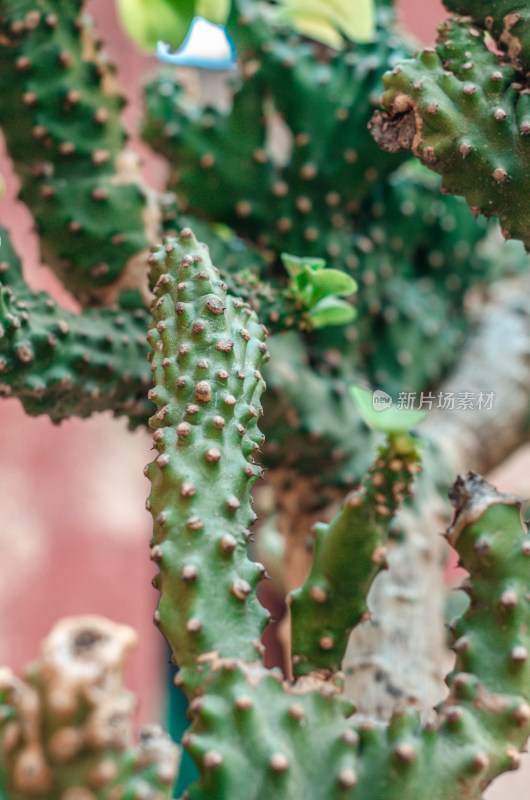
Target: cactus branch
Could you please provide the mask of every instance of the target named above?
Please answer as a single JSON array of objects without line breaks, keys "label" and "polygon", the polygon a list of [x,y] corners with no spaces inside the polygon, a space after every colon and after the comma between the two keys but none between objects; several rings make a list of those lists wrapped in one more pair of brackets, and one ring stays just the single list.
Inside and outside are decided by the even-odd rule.
[{"label": "cactus branch", "polygon": [[59,4],[46,0],[37,7],[31,0],[15,0],[3,3],[0,25],[0,120],[8,148],[21,183],[20,196],[34,216],[40,238],[43,258],[59,275],[66,286],[82,301],[100,300],[115,301],[122,290],[139,287],[137,256],[148,247],[157,213],[141,180],[134,157],[123,152],[125,134],[118,117],[124,102],[117,89],[113,68],[100,53],[100,44],[88,19],[81,15],[82,1],[72,0]]},{"label": "cactus branch", "polygon": [[255,596],[255,588],[263,574],[263,568],[247,559],[248,528],[255,516],[250,505],[249,487],[261,473],[252,458],[263,439],[257,428],[264,382],[259,370],[268,355],[264,340],[266,335],[252,311],[242,302],[228,296],[204,246],[199,244],[189,229],[184,229],[180,235],[150,256],[155,297],[153,324],[148,333],[155,386],[150,395],[158,410],[151,420],[158,456],[146,471],[153,485],[149,506],[156,525],[150,554],[161,570],[155,582],[161,593],[156,619],[172,648],[186,687],[196,686],[201,669],[198,657],[211,651],[248,660],[260,656],[260,637],[267,615]]},{"label": "cactus branch", "polygon": [[[390,443],[379,451],[378,457],[361,489],[350,494],[339,513],[329,525],[318,525],[311,571],[303,586],[291,593],[293,671],[297,676],[320,668],[334,672],[339,671],[350,631],[368,611],[366,600],[368,590],[376,575],[386,563],[386,552],[383,546],[391,519],[398,505],[410,491],[410,484],[417,467],[418,456],[416,447],[408,437],[401,437],[399,444],[393,436]],[[404,440],[408,440],[405,450],[402,445]]]},{"label": "cactus branch", "polygon": [[[494,15],[480,13],[476,3],[452,3],[452,8],[469,6],[479,19],[453,17],[440,27],[436,47],[422,51],[412,60],[403,61],[384,77],[386,90],[382,100],[386,112],[376,114],[372,123],[372,133],[383,148],[389,150],[410,149],[426,166],[443,175],[443,191],[464,195],[474,215],[498,216],[503,236],[522,240],[526,248],[530,249],[530,225],[525,204],[519,201],[530,192],[530,169],[528,135],[530,131],[530,108],[526,80],[528,49],[527,40],[528,12],[518,8],[516,13],[502,13],[499,5],[504,8],[515,3],[495,4]],[[485,36],[486,28],[498,35],[497,52],[489,46]]]},{"label": "cactus branch", "polygon": [[47,293],[32,291],[24,281],[18,259],[10,245],[7,232],[1,228],[0,261],[0,396],[19,398],[27,413],[34,415],[47,414],[55,423],[71,416],[87,417],[94,412],[112,409],[114,413],[127,415],[132,425],[144,424],[154,409],[144,395],[150,380],[149,368],[145,360],[148,349],[145,340],[147,312],[139,308],[132,312],[122,309],[88,309],[79,315],[62,309]]}]

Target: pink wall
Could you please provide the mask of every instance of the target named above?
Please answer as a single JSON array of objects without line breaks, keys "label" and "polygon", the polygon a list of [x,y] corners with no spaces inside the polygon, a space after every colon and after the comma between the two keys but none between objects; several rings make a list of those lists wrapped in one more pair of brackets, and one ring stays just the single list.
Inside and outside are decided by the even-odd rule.
[{"label": "pink wall", "polygon": [[[163,651],[159,635],[150,622],[158,597],[149,584],[153,571],[148,558],[150,519],[143,506],[149,489],[141,470],[150,457],[150,440],[147,432],[128,433],[124,422],[104,414],[87,421],[73,421],[54,427],[46,419],[25,417],[17,401],[1,401],[0,434],[0,661],[16,668],[35,656],[37,644],[59,616],[90,612],[101,613],[132,625],[141,633],[140,645],[130,667],[129,683],[142,696],[141,717],[144,721],[154,714],[158,698],[159,664]],[[4,155],[0,155],[0,173],[7,179],[8,191],[0,201],[0,218],[13,232],[14,243],[22,255],[28,280],[37,288],[46,289],[71,308],[76,308],[47,269],[38,266],[37,245],[31,234],[31,220],[26,210],[16,201],[16,184]],[[120,64],[120,78],[132,101],[126,113],[127,123],[134,132],[138,121],[140,85],[144,74],[155,62],[142,58],[124,38],[117,25],[111,0],[94,0],[87,5],[98,20],[111,57]],[[430,42],[442,10],[437,0],[403,0],[403,18],[418,37]],[[146,158],[146,173],[151,184],[162,187],[164,171],[161,161],[151,156],[136,142],[132,143]]]}]

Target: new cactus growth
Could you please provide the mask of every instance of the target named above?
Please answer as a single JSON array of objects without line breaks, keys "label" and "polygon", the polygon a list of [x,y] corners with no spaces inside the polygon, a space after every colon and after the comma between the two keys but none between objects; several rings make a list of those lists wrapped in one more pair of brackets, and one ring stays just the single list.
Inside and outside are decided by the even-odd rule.
[{"label": "new cactus growth", "polygon": [[400,63],[384,78],[386,90],[382,101],[387,111],[376,118],[372,128],[378,142],[387,150],[409,149],[427,166],[443,176],[442,186],[445,191],[464,196],[474,214],[498,217],[504,237],[522,240],[526,248],[530,249],[530,228],[525,206],[519,200],[529,194],[529,154],[530,112],[524,76],[528,70],[528,13],[523,4],[511,3],[492,4],[492,8],[474,2],[454,2],[448,1],[445,6],[465,16],[454,16],[440,27],[435,49],[422,50],[414,59]]},{"label": "new cactus growth", "polygon": [[[244,391],[239,401],[229,393],[234,381],[249,381],[253,394],[261,379],[252,374],[263,358],[262,332],[251,311],[243,307],[244,335],[239,304],[227,294],[190,230],[186,229],[151,258],[157,292],[150,335],[158,413],[153,422],[157,458],[147,469],[153,487],[149,503],[155,524],[153,556],[161,569],[156,583],[162,593],[155,618],[171,644],[179,667],[178,683],[188,695],[193,724],[182,740],[201,773],[186,795],[191,800],[215,798],[329,798],[345,797],[478,798],[494,776],[519,765],[519,752],[530,731],[528,626],[530,610],[527,598],[530,540],[521,520],[521,504],[516,497],[499,494],[475,473],[458,479],[450,493],[456,512],[448,534],[472,580],[465,585],[472,604],[455,626],[457,664],[448,679],[449,695],[437,709],[437,721],[423,726],[416,710],[400,709],[387,725],[355,720],[352,706],[342,694],[339,668],[349,630],[365,611],[364,596],[385,555],[383,549],[389,519],[408,488],[418,460],[416,445],[406,434],[391,434],[362,490],[349,494],[343,508],[327,529],[318,529],[313,568],[305,587],[292,596],[293,670],[303,676],[293,682],[261,665],[259,641],[265,622],[252,592],[260,569],[244,555],[250,512],[249,477],[256,477],[249,446],[242,429],[238,447],[233,421],[248,413],[250,397]],[[198,348],[192,337],[199,322],[203,341]],[[209,381],[197,381],[207,368]],[[251,418],[256,443],[256,413]],[[207,459],[215,442],[215,459]],[[203,368],[197,356],[209,363]]]},{"label": "new cactus growth", "polygon": [[359,491],[352,492],[345,500],[342,510],[329,525],[322,524],[315,527],[315,545],[311,571],[303,586],[291,593],[290,600],[292,627],[292,653],[294,674],[300,675],[320,669],[336,672],[340,669],[350,631],[368,611],[366,600],[368,590],[375,576],[386,564],[386,553],[381,543],[385,539],[388,526],[397,508],[406,496],[410,496],[410,486],[418,465],[419,456],[414,442],[406,437],[392,435],[386,448],[381,449],[368,477]]},{"label": "new cactus growth", "polygon": [[132,629],[95,616],[68,618],[57,624],[43,643],[39,660],[29,666],[24,679],[19,679],[7,668],[0,670],[0,785],[2,796],[11,800],[70,800],[74,798],[130,800],[140,797],[150,800],[163,800],[168,797],[178,764],[178,749],[157,725],[145,726],[140,732],[139,746],[132,746],[132,720],[135,704],[134,696],[123,687],[124,664],[136,642],[136,635]]}]

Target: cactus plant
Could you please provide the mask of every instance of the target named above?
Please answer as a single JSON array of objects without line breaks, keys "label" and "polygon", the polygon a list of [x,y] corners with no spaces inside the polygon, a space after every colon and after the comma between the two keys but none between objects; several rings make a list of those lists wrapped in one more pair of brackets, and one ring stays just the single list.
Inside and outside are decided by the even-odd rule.
[{"label": "cactus plant", "polygon": [[[450,536],[471,576],[472,605],[456,625],[457,665],[434,724],[426,723],[400,700],[389,724],[354,718],[340,671],[348,636],[367,620],[367,592],[385,564],[385,539],[400,540],[395,511],[409,495],[419,459],[419,444],[406,433],[384,436],[367,428],[347,388],[361,376],[392,392],[430,390],[441,383],[467,345],[475,323],[469,310],[491,280],[521,271],[527,263],[516,246],[500,246],[484,219],[477,226],[459,198],[437,196],[433,177],[392,154],[381,153],[366,130],[384,70],[412,51],[396,27],[391,2],[380,2],[374,40],[332,49],[289,30],[258,3],[233,0],[227,24],[241,61],[230,111],[193,105],[178,75],[166,71],[149,84],[144,137],[171,162],[170,195],[148,190],[125,153],[117,85],[77,0],[0,0],[0,119],[21,185],[20,194],[34,216],[43,257],[83,307],[73,314],[27,284],[5,230],[0,233],[0,394],[18,397],[29,414],[47,413],[54,421],[108,409],[153,428],[157,458],[146,470],[153,487],[148,503],[155,525],[150,555],[160,570],[154,581],[162,596],[154,619],[171,645],[193,724],[182,740],[201,774],[189,791],[189,798],[304,798],[393,796],[475,798],[496,775],[515,766],[530,727],[525,592],[528,544],[515,497],[497,494],[474,474],[458,481],[452,493],[458,513]],[[17,800],[26,793],[64,800],[167,796],[169,774],[138,754],[111,751],[103,757],[113,776],[109,785],[94,786],[89,772],[103,751],[81,750],[70,763],[56,760],[49,740],[60,726],[46,697],[39,751],[49,755],[55,783],[28,790],[17,783],[16,763],[29,744],[18,696],[46,692],[47,671],[38,667],[24,683],[7,676],[1,685],[5,732],[18,714],[22,737],[0,745],[1,792]],[[247,556],[254,515],[249,487],[265,474],[276,508],[291,490],[289,523],[315,546],[310,573],[289,598],[293,640],[285,675],[264,666],[262,636],[268,616],[260,601],[267,569]],[[79,742],[92,712],[82,704],[67,735]],[[420,496],[438,486],[438,469],[428,466]],[[308,521],[319,511],[326,517],[311,539]],[[454,27],[467,36],[467,22]],[[150,368],[155,382],[147,395]]]},{"label": "cactus plant", "polygon": [[491,8],[477,3],[448,1],[445,6],[463,16],[453,16],[440,27],[435,49],[422,50],[414,59],[400,63],[385,77],[384,112],[374,120],[373,129],[377,140],[388,150],[410,149],[427,166],[443,176],[442,186],[445,191],[464,196],[474,214],[498,217],[503,236],[522,240],[526,248],[530,247],[529,223],[521,196],[528,196],[528,134],[530,130],[527,94],[523,77],[528,69],[528,13],[523,4],[511,3],[496,4]]},{"label": "cactus plant", "polygon": [[130,284],[137,268],[135,257],[148,246],[149,209],[148,196],[141,185],[137,165],[123,150],[126,135],[118,119],[123,102],[115,84],[112,67],[99,52],[99,44],[90,23],[80,13],[82,4],[74,0],[59,7],[51,1],[36,8],[32,2],[3,4],[1,25],[2,45],[0,49],[0,89],[4,98],[0,112],[0,122],[21,183],[20,196],[32,211],[39,230],[44,261],[58,272],[66,286],[76,295],[87,300],[105,290],[116,296]]},{"label": "cactus plant", "polygon": [[[161,569],[156,584],[161,594],[155,620],[170,642],[179,671],[177,684],[188,694],[193,724],[182,740],[201,773],[186,795],[191,800],[216,797],[259,798],[272,793],[278,798],[395,796],[477,798],[496,774],[516,767],[530,727],[528,696],[528,604],[526,598],[530,541],[520,516],[521,504],[514,496],[501,495],[474,473],[457,480],[450,494],[457,513],[447,534],[470,573],[470,608],[455,624],[457,663],[448,679],[449,695],[439,706],[437,722],[423,726],[415,710],[400,709],[387,726],[351,718],[353,707],[342,695],[339,669],[348,631],[364,614],[366,589],[384,561],[384,544],[388,522],[417,468],[418,453],[415,441],[403,433],[390,435],[362,489],[350,493],[330,527],[318,529],[313,569],[304,587],[292,596],[293,672],[301,676],[293,683],[262,666],[260,640],[265,620],[256,603],[255,588],[261,569],[245,555],[251,511],[249,485],[257,475],[252,456],[258,439],[256,411],[249,416],[250,402],[257,403],[263,386],[258,369],[266,353],[262,331],[254,314],[227,294],[208,258],[188,228],[171,240],[151,257],[156,300],[149,334],[158,412],[153,419],[154,441],[158,454],[147,470],[153,487],[149,502],[155,528],[151,554]],[[245,383],[238,399],[231,393],[238,380]]]},{"label": "cactus plant", "polygon": [[[289,336],[290,353],[285,342],[266,372],[295,421],[296,440],[268,427],[267,420],[283,416],[268,408],[264,423],[272,453],[282,460],[299,447],[299,429],[307,442],[307,434],[321,438],[320,460],[344,447],[339,437],[329,449],[329,414],[324,420],[305,393],[295,401],[288,378],[294,363],[298,374],[306,357],[313,367],[304,384],[323,384],[319,396],[327,396],[330,377],[336,390],[328,403],[344,406],[336,413],[358,427],[345,387],[363,375],[389,392],[418,391],[439,382],[451,367],[469,332],[469,316],[462,312],[470,290],[526,264],[516,249],[494,247],[484,256],[480,246],[488,237],[488,224],[476,225],[460,199],[435,197],[436,183],[419,170],[395,171],[400,161],[374,156],[366,129],[385,62],[395,63],[410,47],[396,32],[391,8],[379,7],[379,24],[373,43],[351,46],[322,63],[321,51],[260,15],[258,7],[238,0],[226,25],[247,68],[237,80],[231,112],[191,102],[179,77],[165,67],[146,90],[145,139],[174,165],[170,184],[177,192],[179,208],[228,225],[266,257],[253,265],[255,280],[281,281],[280,255],[283,250],[325,257],[330,267],[346,270],[359,283],[355,300],[357,319],[341,328],[321,330],[308,337]],[[345,453],[342,474],[360,477],[366,465],[358,453]],[[280,118],[288,144],[280,155],[273,150],[271,134]],[[256,306],[264,323],[274,329],[277,310],[266,301]],[[233,288],[239,296],[245,291],[246,255],[230,269],[243,276]],[[316,108],[314,94],[318,80],[310,75],[321,75],[323,88]],[[418,358],[415,351],[420,340],[424,357]],[[201,237],[210,243],[210,233],[201,229]],[[350,99],[356,113],[346,113]],[[346,164],[336,164],[341,152]],[[245,170],[235,168],[244,158]],[[299,459],[301,468],[310,462]],[[340,88],[346,80],[348,92]]]}]

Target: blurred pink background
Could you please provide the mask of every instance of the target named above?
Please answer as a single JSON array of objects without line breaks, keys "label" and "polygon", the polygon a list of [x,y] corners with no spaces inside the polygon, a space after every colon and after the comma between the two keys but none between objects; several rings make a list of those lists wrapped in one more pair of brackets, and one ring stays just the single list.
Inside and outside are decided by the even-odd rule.
[{"label": "blurred pink background", "polygon": [[[18,669],[37,654],[39,641],[60,616],[95,612],[134,626],[140,635],[140,643],[128,669],[128,683],[140,696],[139,718],[143,722],[156,717],[161,700],[161,659],[166,657],[162,641],[151,622],[158,595],[149,584],[154,571],[148,557],[150,518],[144,507],[149,486],[141,471],[150,457],[151,440],[147,432],[128,433],[125,422],[103,414],[86,421],[69,421],[55,427],[44,418],[27,418],[16,400],[1,400],[0,429],[0,661]],[[158,189],[163,187],[165,171],[162,161],[151,154],[136,140],[142,81],[156,62],[139,54],[121,33],[111,0],[91,0],[86,7],[95,17],[111,58],[119,64],[121,83],[131,99],[125,115],[133,146],[144,158],[146,178]],[[0,154],[0,172],[7,181],[7,191],[0,201],[0,220],[12,230],[14,244],[23,257],[26,276],[33,286],[50,291],[66,306],[77,308],[48,270],[40,266],[30,215],[16,199],[16,185],[2,147]],[[401,0],[400,7],[403,24],[423,43],[433,42],[436,25],[445,14],[438,0]],[[520,455],[494,476],[499,488],[527,495],[528,489],[522,479]],[[517,795],[527,781],[524,772],[501,781],[502,792],[496,789],[488,794],[491,799]]]}]

